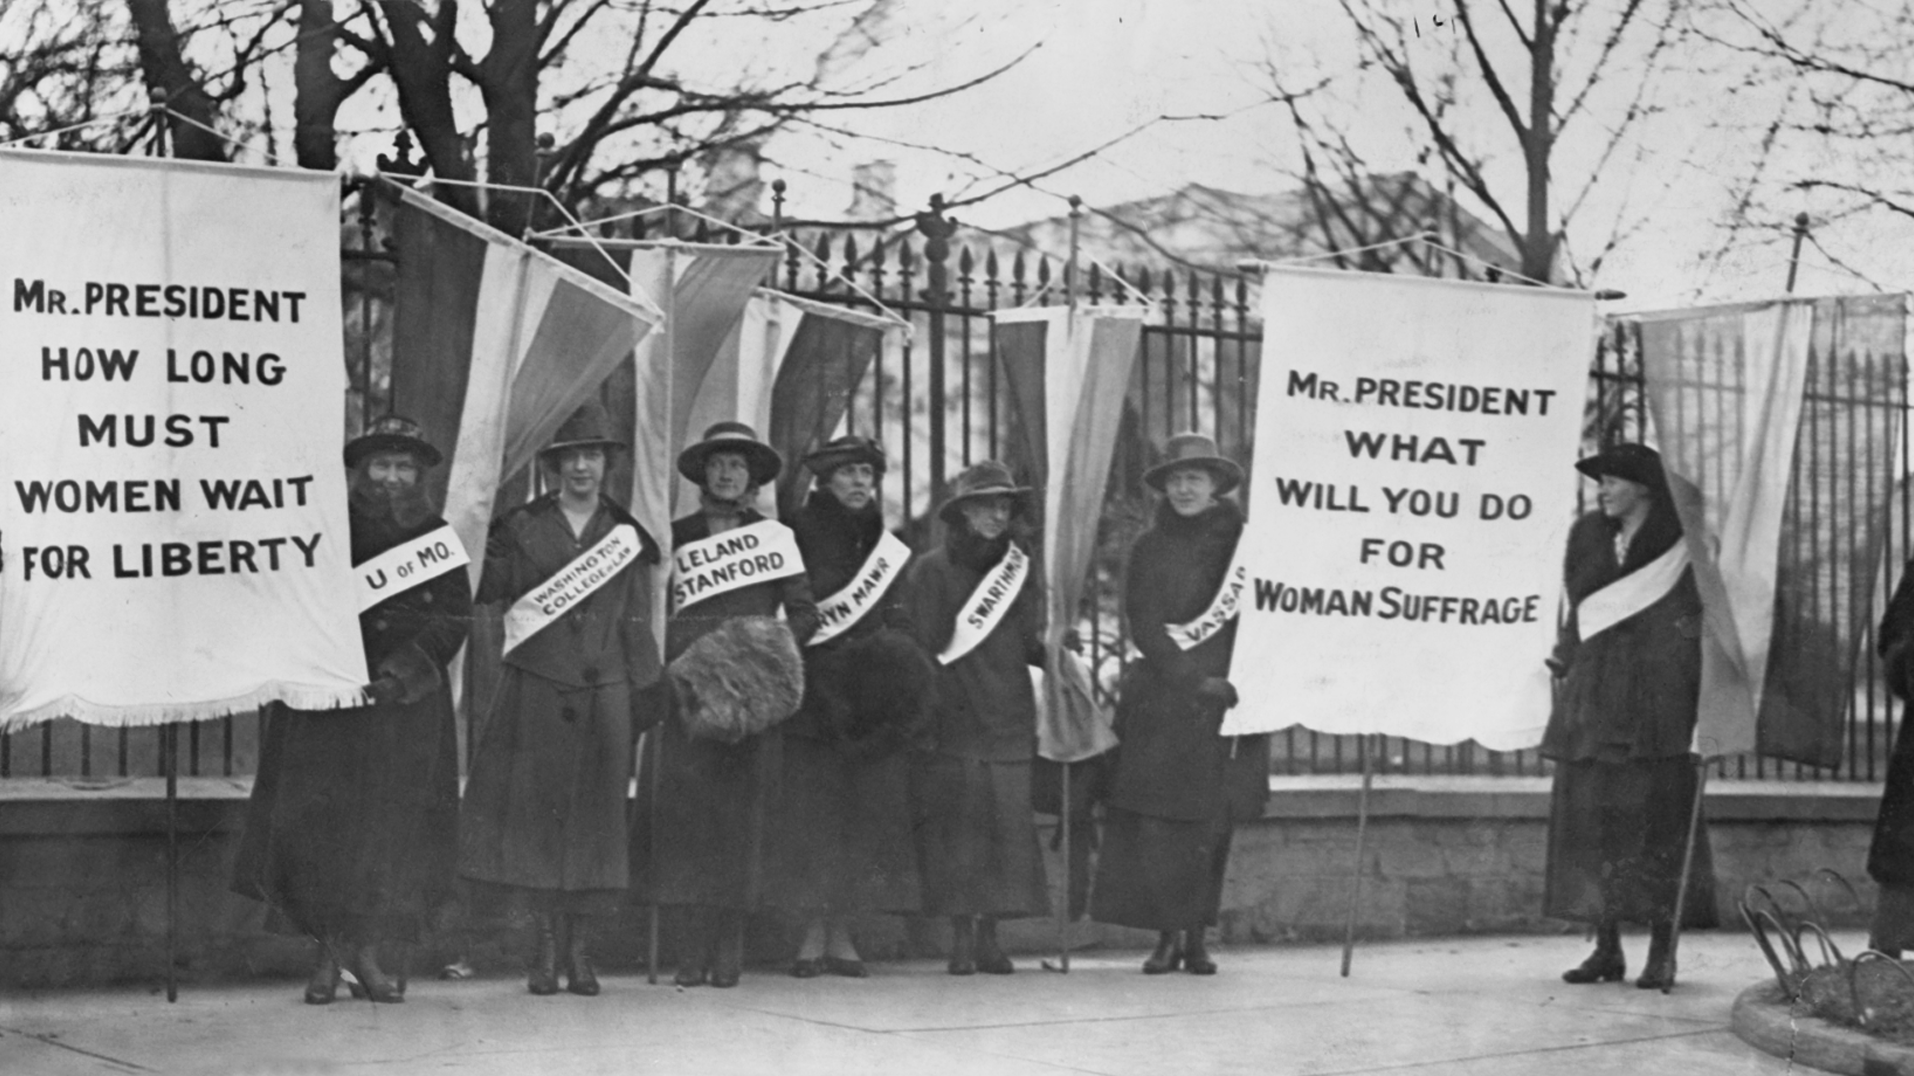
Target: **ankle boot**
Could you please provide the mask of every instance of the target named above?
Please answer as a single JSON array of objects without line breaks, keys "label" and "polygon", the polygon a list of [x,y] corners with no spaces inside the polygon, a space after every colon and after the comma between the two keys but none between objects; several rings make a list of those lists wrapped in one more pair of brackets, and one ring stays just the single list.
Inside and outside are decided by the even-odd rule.
[{"label": "ankle boot", "polygon": [[529,993],[540,996],[550,996],[558,991],[557,974],[558,947],[554,916],[548,913],[541,913],[534,916],[534,949],[527,983]]},{"label": "ankle boot", "polygon": [[951,952],[947,969],[950,975],[965,976],[976,974],[977,969],[975,919],[968,916],[952,916],[951,920],[952,932]]},{"label": "ankle boot", "polygon": [[1573,984],[1583,984],[1618,981],[1624,978],[1626,970],[1625,958],[1620,943],[1619,923],[1605,922],[1596,925],[1596,949],[1582,964],[1563,973],[1563,981]]},{"label": "ankle boot", "polygon": [[996,935],[996,921],[992,916],[979,917],[977,933],[976,970],[987,974],[1006,975],[1014,972],[1014,965],[999,947]]},{"label": "ankle boot", "polygon": [[1147,975],[1158,975],[1173,972],[1179,969],[1182,961],[1181,942],[1179,932],[1171,931],[1161,931],[1156,947],[1142,965],[1142,972]]},{"label": "ankle boot", "polygon": [[741,913],[725,911],[718,913],[714,955],[709,976],[710,986],[721,988],[735,987],[741,978],[742,964],[743,920]]},{"label": "ankle boot", "polygon": [[329,939],[321,939],[316,942],[314,965],[304,993],[305,1003],[317,1005],[329,1004],[334,1000],[340,980],[340,968]]},{"label": "ankle boot", "polygon": [[350,963],[351,970],[362,985],[368,998],[373,1002],[386,1003],[399,1003],[405,999],[396,984],[380,968],[378,960],[378,944],[372,940],[355,946]]},{"label": "ankle boot", "polygon": [[597,996],[600,992],[600,987],[589,953],[591,939],[589,919],[583,915],[574,914],[567,917],[566,974],[568,992],[582,996]]},{"label": "ankle boot", "polygon": [[1650,949],[1642,974],[1635,982],[1639,989],[1657,989],[1665,991],[1674,986],[1676,971],[1676,961],[1673,942],[1674,931],[1672,922],[1658,922],[1651,925]]},{"label": "ankle boot", "polygon": [[1183,959],[1185,971],[1194,975],[1214,975],[1218,968],[1207,952],[1205,938],[1206,928],[1199,926],[1186,931]]}]

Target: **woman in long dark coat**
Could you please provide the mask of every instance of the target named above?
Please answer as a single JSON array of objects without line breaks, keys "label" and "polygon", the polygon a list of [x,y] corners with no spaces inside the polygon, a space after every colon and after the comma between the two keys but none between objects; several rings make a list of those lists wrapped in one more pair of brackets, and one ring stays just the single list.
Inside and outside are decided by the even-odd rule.
[{"label": "woman in long dark coat", "polygon": [[1035,743],[1035,699],[1027,666],[1044,664],[1043,613],[1033,570],[1024,572],[1009,606],[981,640],[959,656],[950,652],[960,617],[972,621],[979,584],[1015,550],[1028,557],[1015,522],[1028,488],[1015,486],[1007,466],[983,460],[959,474],[939,515],[948,527],[944,545],[914,562],[906,584],[910,620],[926,652],[938,656],[928,748],[915,759],[912,799],[926,914],[948,916],[954,933],[948,971],[954,975],[1011,973],[1015,969],[996,939],[997,920],[1048,914],[1048,895],[1032,811],[1031,782]]},{"label": "woman in long dark coat", "polygon": [[[1218,613],[1206,618],[1222,591],[1244,524],[1243,513],[1226,495],[1242,482],[1241,467],[1219,455],[1212,440],[1197,433],[1171,438],[1166,461],[1145,474],[1146,483],[1165,493],[1152,526],[1132,546],[1125,581],[1125,612],[1131,639],[1143,656],[1125,676],[1115,721],[1119,745],[1091,913],[1097,921],[1159,931],[1157,947],[1142,966],[1146,974],[1161,974],[1183,968],[1193,974],[1212,974],[1217,970],[1205,944],[1205,928],[1216,923],[1233,826],[1259,814],[1267,791],[1267,736],[1225,737],[1219,734],[1224,712],[1238,700],[1227,679],[1237,622]],[[1249,795],[1231,794],[1246,783]]]},{"label": "woman in long dark coat", "polygon": [[[1619,939],[1621,922],[1644,922],[1650,925],[1650,950],[1638,987],[1658,990],[1674,982],[1673,921],[1698,773],[1691,749],[1699,702],[1701,607],[1692,569],[1684,566],[1681,526],[1657,452],[1640,444],[1622,444],[1576,463],[1578,471],[1601,482],[1600,509],[1577,520],[1570,532],[1565,562],[1565,590],[1574,610],[1564,624],[1550,665],[1562,678],[1540,751],[1557,762],[1552,793],[1544,915],[1592,924],[1597,948],[1585,962],[1562,976],[1570,984],[1620,980],[1627,970]],[[1704,825],[1699,832],[1683,927],[1715,925],[1713,875]]]},{"label": "woman in long dark coat", "polygon": [[[477,884],[476,891],[531,916],[535,936],[527,990],[538,995],[554,994],[563,969],[568,991],[587,997],[600,992],[589,950],[595,924],[621,908],[629,882],[628,798],[638,732],[662,716],[645,702],[660,669],[650,618],[652,596],[647,569],[660,558],[655,542],[627,511],[601,494],[609,451],[622,446],[610,437],[608,416],[594,400],[568,419],[539,459],[559,488],[501,516],[492,526],[478,600],[509,603],[503,677],[484,725],[475,736],[463,814],[460,873]],[[527,609],[519,599],[569,578],[591,578],[590,562],[614,549],[629,551],[629,560],[584,597],[568,599],[554,618],[515,644],[511,623]]]},{"label": "woman in long dark coat", "polygon": [[[1883,793],[1867,862],[1868,875],[1878,884],[1877,904],[1870,931],[1870,947],[1898,958],[1905,949],[1914,948],[1914,735],[1908,731],[1913,722],[1902,720],[1888,764]],[[1898,698],[1907,701],[1914,683],[1914,562],[1910,562],[1887,608],[1879,630],[1877,646],[1886,683]]]},{"label": "woman in long dark coat", "polygon": [[[729,743],[689,735],[683,719],[665,721],[647,744],[635,829],[636,890],[658,904],[672,907],[681,924],[677,985],[735,987],[741,975],[745,916],[763,907],[766,815],[779,769],[780,731],[774,728]],[[782,459],[744,423],[716,423],[678,458],[678,471],[701,487],[700,511],[673,522],[673,549],[766,520],[753,506],[760,486],[776,478]],[[675,664],[692,645],[735,618],[773,617],[782,609],[792,635],[801,646],[816,628],[816,611],[802,571],[796,574],[747,584],[673,609],[667,628],[667,659]],[[681,718],[688,699],[673,703]]]},{"label": "woman in long dark coat", "polygon": [[905,749],[919,731],[931,666],[911,635],[903,604],[902,574],[910,551],[898,541],[887,541],[878,486],[887,463],[881,447],[867,438],[845,436],[804,459],[817,480],[806,504],[788,519],[806,566],[812,595],[821,603],[847,590],[870,590],[866,604],[831,609],[838,617],[857,617],[825,638],[822,631],[805,650],[806,688],[802,709],[782,727],[783,769],[774,824],[767,903],[804,917],[805,932],[791,974],[804,979],[826,972],[857,978],[867,974],[849,931],[849,917],[861,913],[917,914],[921,899],[908,807],[908,767]]},{"label": "woman in long dark coat", "polygon": [[[455,567],[366,609],[359,618],[367,664],[373,677],[367,706],[310,713],[276,705],[267,711],[262,750],[235,868],[234,890],[268,903],[284,922],[318,940],[313,972],[304,994],[307,1003],[326,1004],[334,998],[343,961],[373,1001],[401,1002],[402,989],[383,972],[378,961],[380,943],[410,944],[452,894],[458,818],[456,730],[445,668],[467,636],[472,595],[466,570]],[[346,446],[351,550],[355,566],[444,526],[420,487],[421,474],[441,458],[409,420],[389,415]]]}]

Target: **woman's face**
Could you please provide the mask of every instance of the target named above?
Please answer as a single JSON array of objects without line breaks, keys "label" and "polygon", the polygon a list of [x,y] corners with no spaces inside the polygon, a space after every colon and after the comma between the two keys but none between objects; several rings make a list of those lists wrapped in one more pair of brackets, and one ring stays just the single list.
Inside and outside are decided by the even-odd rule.
[{"label": "woman's face", "polygon": [[706,491],[719,500],[735,501],[741,499],[750,487],[750,473],[747,461],[743,454],[731,452],[714,452],[707,457],[705,465]]},{"label": "woman's face", "polygon": [[994,540],[1003,534],[1008,527],[1012,512],[1012,499],[1007,495],[1000,494],[970,499],[961,503],[960,510],[969,529],[975,534],[987,540]]},{"label": "woman's face", "polygon": [[1171,471],[1165,479],[1165,493],[1174,511],[1182,517],[1195,516],[1215,504],[1217,482],[1213,473],[1205,467],[1187,467]]},{"label": "woman's face", "polygon": [[848,509],[860,511],[873,502],[876,483],[876,469],[869,463],[860,462],[841,465],[832,471],[826,483],[826,488]]},{"label": "woman's face", "polygon": [[1610,519],[1625,519],[1639,511],[1645,511],[1649,502],[1649,491],[1646,485],[1614,475],[1603,475],[1600,480],[1599,502],[1603,511]]},{"label": "woman's face", "polygon": [[366,474],[371,483],[388,496],[395,496],[417,485],[420,474],[420,465],[412,454],[405,452],[376,452],[366,461]]},{"label": "woman's face", "polygon": [[596,497],[601,490],[607,465],[606,451],[598,445],[564,449],[558,453],[556,461],[559,478],[564,492],[578,498]]}]

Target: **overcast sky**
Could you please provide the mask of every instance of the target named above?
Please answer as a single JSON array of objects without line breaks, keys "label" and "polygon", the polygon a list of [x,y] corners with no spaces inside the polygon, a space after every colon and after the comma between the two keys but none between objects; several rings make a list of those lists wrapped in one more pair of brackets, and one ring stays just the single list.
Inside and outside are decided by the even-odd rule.
[{"label": "overcast sky", "polygon": [[[799,215],[840,216],[848,205],[851,165],[882,156],[898,164],[898,193],[905,209],[919,208],[935,190],[953,196],[991,189],[994,172],[1029,173],[1156,122],[1089,161],[1023,189],[962,210],[959,217],[991,228],[1064,212],[1062,197],[1074,193],[1099,206],[1168,192],[1191,182],[1247,193],[1293,188],[1294,142],[1283,110],[1268,103],[1270,60],[1298,85],[1317,72],[1348,71],[1355,51],[1336,0],[976,0],[960,4],[899,0],[885,63],[925,62],[909,86],[947,85],[974,76],[1034,45],[1035,51],[1007,75],[946,101],[899,111],[840,114],[872,138],[853,143],[794,133],[771,144],[772,174],[789,179]],[[1786,276],[1787,247],[1780,237],[1744,240],[1718,257],[1733,179],[1754,167],[1756,130],[1781,104],[1784,84],[1749,83],[1719,57],[1690,50],[1656,86],[1653,99],[1666,107],[1637,151],[1611,163],[1569,236],[1583,259],[1620,223],[1631,231],[1594,283],[1630,293],[1626,306],[1642,308],[1779,294]],[[1824,241],[1861,276],[1808,249],[1797,291],[1808,294],[1903,289],[1914,274],[1914,234],[1897,222],[1872,218],[1863,225],[1825,226]],[[1419,146],[1393,97],[1373,91],[1345,102],[1354,134],[1380,168],[1411,167]],[[1560,152],[1560,199],[1600,145],[1601,108],[1573,129]],[[1780,162],[1795,170],[1839,172],[1850,162],[1799,160],[1799,153]],[[1810,197],[1782,196],[1773,217],[1821,209]],[[1513,143],[1500,132],[1502,180],[1519,182]],[[1399,0],[1398,10],[1444,13],[1447,0]],[[1618,80],[1605,109],[1618,113],[1635,83]],[[973,160],[897,143],[931,144]],[[1431,25],[1431,62],[1442,47]]]}]

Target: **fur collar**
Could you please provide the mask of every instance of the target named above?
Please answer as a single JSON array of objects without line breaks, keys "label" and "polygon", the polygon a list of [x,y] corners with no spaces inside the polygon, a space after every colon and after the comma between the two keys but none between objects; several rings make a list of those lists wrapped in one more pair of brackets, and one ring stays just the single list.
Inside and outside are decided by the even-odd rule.
[{"label": "fur collar", "polygon": [[812,490],[806,501],[805,508],[818,522],[831,529],[854,535],[866,542],[874,542],[883,528],[883,519],[879,502],[875,496],[866,508],[854,511],[848,508],[830,491],[821,488]]},{"label": "fur collar", "polygon": [[1013,527],[994,540],[987,540],[969,530],[967,526],[961,524],[949,527],[945,539],[945,548],[951,562],[979,572],[987,572],[1003,558],[1016,532],[1015,523]]},{"label": "fur collar", "polygon": [[1242,531],[1245,518],[1241,508],[1231,499],[1219,499],[1210,507],[1194,516],[1187,517],[1177,514],[1166,497],[1157,504],[1152,529],[1165,537],[1181,541],[1215,538],[1233,539]]}]

